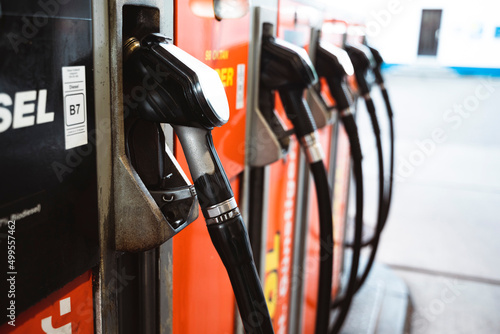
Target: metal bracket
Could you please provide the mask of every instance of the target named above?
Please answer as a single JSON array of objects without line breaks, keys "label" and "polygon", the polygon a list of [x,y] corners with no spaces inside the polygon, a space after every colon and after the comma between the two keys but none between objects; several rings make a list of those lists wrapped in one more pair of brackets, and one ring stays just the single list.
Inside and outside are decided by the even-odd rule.
[{"label": "metal bracket", "polygon": [[[314,87],[310,87],[307,91],[306,98],[307,102],[309,105],[314,119],[316,123],[318,129],[322,128],[327,125],[333,123],[333,113],[327,107],[319,94],[320,94]],[[309,47],[309,55],[312,62],[315,63],[316,55],[316,47],[319,41],[321,32],[321,27],[323,20],[317,20],[311,28],[310,40]]]},{"label": "metal bracket", "polygon": [[[273,131],[274,126],[278,127],[281,122],[276,114],[277,122],[273,122],[273,127],[259,109],[259,75],[261,51],[260,47],[263,31],[263,22],[276,23],[277,18],[276,11],[265,7],[253,7],[253,13],[252,31],[249,55],[248,82],[249,91],[247,124],[247,155],[246,160],[248,165],[252,167],[260,167],[268,165],[283,158],[283,147],[278,134]],[[283,127],[283,132],[287,131]]]},{"label": "metal bracket", "polygon": [[324,102],[317,91],[311,86],[307,91],[306,98],[307,102],[310,107],[310,109],[317,127],[319,129],[324,127],[332,122],[332,111],[328,110]]},{"label": "metal bracket", "polygon": [[[170,149],[165,143],[164,132],[160,124],[155,123],[132,117],[125,120],[125,149],[128,161],[136,182],[145,192],[144,197],[148,202],[150,207],[156,215],[157,220],[142,220],[143,216],[119,217],[130,221],[135,219],[135,223],[123,224],[120,229],[116,229],[116,233],[117,249],[131,251],[143,251],[157,247],[175,235],[198,217],[198,204],[196,192],[176,160]],[[125,200],[133,194],[126,194]]]},{"label": "metal bracket", "polygon": [[[184,208],[183,214],[174,215],[172,221],[178,221],[180,216],[185,217],[187,223],[181,224],[177,223],[171,224],[164,213],[157,204],[151,193],[152,188],[150,182],[144,182],[143,178],[133,165],[126,154],[125,121],[122,79],[122,44],[130,32],[136,31],[142,34],[153,32],[161,32],[169,36],[173,36],[173,29],[172,20],[166,18],[173,17],[173,8],[168,7],[166,1],[150,0],[118,0],[110,2],[110,17],[109,26],[113,28],[109,38],[110,59],[113,65],[110,72],[112,136],[112,178],[113,186],[112,201],[114,217],[110,232],[114,239],[114,249],[118,251],[137,252],[149,250],[159,246],[172,237],[196,217],[198,210],[194,201],[191,205],[184,203],[186,207],[196,208],[191,210]],[[167,150],[168,159],[164,162],[171,165],[165,169],[173,173],[172,179],[176,182],[163,189],[159,186],[153,190],[170,190],[178,187],[189,186],[189,180],[175,176],[179,168]],[[137,26],[124,26],[123,17],[123,11],[127,5],[127,10],[148,11],[148,15],[138,15],[137,21],[129,20]],[[142,18],[148,18],[143,23]],[[160,12],[163,17],[160,21]],[[139,38],[143,36],[134,36]]]}]

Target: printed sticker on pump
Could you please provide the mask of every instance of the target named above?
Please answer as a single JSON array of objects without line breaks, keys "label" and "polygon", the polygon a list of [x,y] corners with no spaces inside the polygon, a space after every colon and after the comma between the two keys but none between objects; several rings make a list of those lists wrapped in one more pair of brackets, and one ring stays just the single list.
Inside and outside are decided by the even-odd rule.
[{"label": "printed sticker on pump", "polygon": [[65,144],[66,150],[88,144],[87,123],[86,88],[85,66],[71,66],[69,67],[62,67],[63,98],[64,108]]}]

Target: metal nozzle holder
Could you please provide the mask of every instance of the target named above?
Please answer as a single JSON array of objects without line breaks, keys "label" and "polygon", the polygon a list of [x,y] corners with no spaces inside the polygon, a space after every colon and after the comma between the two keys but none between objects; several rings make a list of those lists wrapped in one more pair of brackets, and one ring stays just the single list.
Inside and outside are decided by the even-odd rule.
[{"label": "metal nozzle holder", "polygon": [[[180,167],[166,144],[162,126],[157,123],[141,120],[122,111],[115,115],[114,121],[123,136],[115,136],[114,175],[115,180],[114,189],[116,219],[115,224],[115,249],[119,251],[136,252],[149,250],[159,246],[174,236],[198,217],[198,203],[195,190]],[[140,43],[137,39],[132,37],[123,44],[122,54],[124,63],[131,58],[140,47]],[[130,69],[124,68],[124,74]]]}]

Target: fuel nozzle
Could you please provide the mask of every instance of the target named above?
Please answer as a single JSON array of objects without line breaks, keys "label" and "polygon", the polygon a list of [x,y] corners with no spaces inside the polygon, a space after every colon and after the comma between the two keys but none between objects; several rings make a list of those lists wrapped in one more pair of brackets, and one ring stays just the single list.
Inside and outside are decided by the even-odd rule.
[{"label": "fuel nozzle", "polygon": [[217,72],[171,43],[169,39],[159,34],[151,34],[140,42],[130,38],[124,45],[124,79],[125,96],[131,96],[132,100],[124,102],[137,117],[157,123],[170,123],[179,139],[185,155],[212,242],[227,270],[246,332],[268,334],[273,333],[272,325],[265,299],[252,255],[246,229],[226,174],[223,168],[212,141],[211,129],[227,122],[229,118],[229,108],[225,91]]},{"label": "fuel nozzle", "polygon": [[140,113],[142,118],[156,122],[187,126],[201,127],[209,129],[225,124],[229,119],[229,107],[223,86],[216,71],[206,65],[171,43],[168,38],[160,34],[150,34],[140,42],[133,37],[126,41],[124,46],[125,82],[125,90],[131,97],[132,101],[125,101],[132,112]]},{"label": "fuel nozzle", "polygon": [[322,160],[322,156],[321,149],[316,142],[316,126],[310,110],[303,97],[305,89],[317,82],[318,78],[315,70],[305,50],[285,41],[275,38],[270,31],[271,29],[265,25],[264,30],[265,32],[262,41],[261,66],[260,70],[261,90],[274,91],[278,91],[281,100],[288,118],[293,124],[295,133],[306,150],[310,163]]},{"label": "fuel nozzle", "polygon": [[132,96],[133,102],[128,104],[133,113],[145,120],[161,123],[167,123],[173,126],[184,150],[197,192],[199,201],[206,218],[213,218],[206,208],[229,200],[234,196],[213,144],[210,130],[227,122],[229,118],[229,107],[223,86],[217,72],[171,43],[164,35],[152,34],[144,38],[140,43],[132,38],[125,43],[124,50],[125,96]]},{"label": "fuel nozzle", "polygon": [[369,49],[373,57],[374,65],[372,68],[373,73],[375,77],[375,80],[378,85],[383,85],[384,83],[384,79],[381,72],[381,68],[384,62],[383,58],[378,50],[370,46],[367,46]]},{"label": "fuel nozzle", "polygon": [[354,74],[354,69],[351,61],[346,51],[331,44],[323,42],[319,42],[317,46],[316,55],[316,68],[319,76],[325,78],[328,84],[331,95],[335,100],[338,111],[341,113],[349,109],[353,102],[352,101],[351,94],[348,89],[345,78]]},{"label": "fuel nozzle", "polygon": [[[318,79],[314,68],[305,50],[285,41],[276,38],[268,32],[263,35],[262,45],[261,66],[260,72],[261,74],[261,84],[264,89],[273,90],[277,90],[281,97],[288,95],[294,95],[301,98],[306,88],[316,83]],[[301,111],[296,108],[285,106],[285,111],[295,127],[297,122],[296,118],[303,118],[308,120],[307,112]],[[311,124],[307,124],[308,129],[299,126],[295,129],[298,136],[300,137],[315,130]],[[285,97],[283,103],[290,99]],[[264,30],[267,31],[265,26]]]},{"label": "fuel nozzle", "polygon": [[347,52],[351,60],[352,64],[354,68],[354,72],[359,89],[361,95],[364,96],[370,93],[370,76],[371,74],[370,69],[374,67],[375,63],[369,49],[365,46],[361,44],[347,44],[343,47]]}]

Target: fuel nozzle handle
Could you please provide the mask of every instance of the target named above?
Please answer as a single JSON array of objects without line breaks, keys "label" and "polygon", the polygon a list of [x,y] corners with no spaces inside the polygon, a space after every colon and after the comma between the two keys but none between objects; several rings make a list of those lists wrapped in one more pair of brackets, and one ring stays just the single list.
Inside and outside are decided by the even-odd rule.
[{"label": "fuel nozzle handle", "polygon": [[384,62],[383,58],[378,50],[370,46],[367,46],[372,54],[375,65],[372,69],[373,72],[375,77],[375,80],[378,85],[382,85],[384,84],[384,80],[383,76],[381,72],[381,68]]},{"label": "fuel nozzle handle", "polygon": [[[210,130],[179,125],[173,125],[174,130],[182,146],[196,190],[200,206],[205,219],[211,219],[236,208],[236,204],[231,187],[214,146]],[[224,203],[232,201],[231,205],[224,206]]]},{"label": "fuel nozzle handle", "polygon": [[216,71],[176,46],[166,37],[160,34],[150,34],[141,41],[131,38],[124,43],[124,88],[125,92],[124,101],[125,107],[142,118],[150,121],[211,129],[225,124],[229,119],[229,108],[224,88]]},{"label": "fuel nozzle handle", "polygon": [[294,88],[284,88],[279,90],[279,95],[288,118],[292,123],[294,127],[294,131],[297,137],[301,138],[315,131],[316,127],[314,120],[309,107],[303,97],[304,88],[300,87]]},{"label": "fuel nozzle handle", "polygon": [[310,164],[322,161],[324,157],[322,148],[319,142],[316,130],[316,126],[312,115],[308,105],[302,96],[303,90],[284,89],[279,91],[280,97],[287,115],[294,127],[294,131],[306,155],[307,160]]},{"label": "fuel nozzle handle", "polygon": [[370,93],[370,87],[367,81],[367,76],[368,72],[373,66],[371,56],[369,50],[366,46],[362,45],[355,45],[347,44],[343,47],[347,52],[351,60],[352,64],[354,68],[354,72],[359,89],[360,93],[364,96]]},{"label": "fuel nozzle handle", "polygon": [[393,116],[393,112],[392,107],[387,89],[385,86],[385,83],[381,68],[384,62],[383,58],[378,50],[370,46],[368,46],[373,56],[374,61],[376,65],[372,68],[375,78],[376,83],[378,84],[381,89],[382,94],[387,110],[388,115],[391,119]]},{"label": "fuel nozzle handle", "polygon": [[349,109],[353,102],[345,80],[346,75],[354,75],[354,69],[351,61],[346,51],[331,44],[323,42],[318,42],[316,53],[316,67],[318,75],[326,79],[330,92],[336,103],[337,109],[341,112]]},{"label": "fuel nozzle handle", "polygon": [[260,81],[261,89],[265,89],[271,92],[278,91],[281,100],[288,118],[292,123],[294,127],[294,132],[303,145],[309,157],[313,158],[312,163],[322,159],[321,149],[318,143],[311,142],[316,139],[315,132],[317,128],[310,110],[303,97],[306,88],[316,83],[318,79],[316,72],[305,50],[285,41],[276,38],[270,34],[264,34],[262,41],[262,46],[260,76]]},{"label": "fuel nozzle handle", "polygon": [[353,102],[349,89],[346,82],[344,80],[340,81],[336,80],[333,78],[325,78],[330,91],[330,93],[335,100],[337,109],[341,112],[348,109],[352,106]]}]

